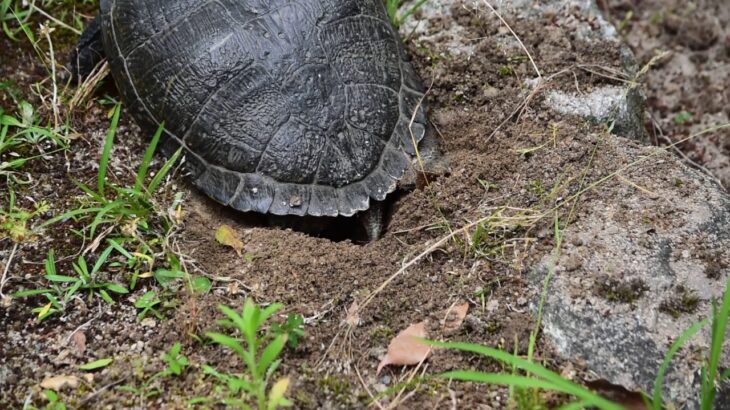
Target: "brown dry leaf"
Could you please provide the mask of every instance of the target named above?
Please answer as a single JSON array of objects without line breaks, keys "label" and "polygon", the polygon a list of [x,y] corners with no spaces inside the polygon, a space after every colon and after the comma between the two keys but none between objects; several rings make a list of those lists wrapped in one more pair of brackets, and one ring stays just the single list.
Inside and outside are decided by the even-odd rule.
[{"label": "brown dry leaf", "polygon": [[233,228],[225,224],[220,226],[215,235],[216,240],[221,244],[225,246],[229,246],[235,250],[240,257],[243,251],[244,245],[237,232]]},{"label": "brown dry leaf", "polygon": [[445,317],[443,321],[443,333],[452,333],[458,330],[462,325],[465,319],[469,309],[469,303],[467,302],[462,304],[450,307],[446,313]]},{"label": "brown dry leaf", "polygon": [[40,386],[45,389],[49,389],[55,391],[60,391],[67,387],[74,389],[78,387],[80,381],[77,377],[73,376],[61,375],[56,376],[48,377],[41,382]]},{"label": "brown dry leaf", "polygon": [[423,362],[431,353],[431,348],[418,338],[427,338],[426,325],[426,321],[412,325],[398,334],[389,344],[387,353],[378,366],[376,375],[387,365],[413,365]]},{"label": "brown dry leaf", "polygon": [[72,339],[76,347],[78,353],[82,354],[85,352],[86,348],[86,337],[85,333],[81,331],[78,331],[73,334]]},{"label": "brown dry leaf", "polygon": [[359,314],[359,306],[356,301],[353,301],[352,305],[348,308],[346,310],[347,315],[345,321],[349,326],[353,327],[357,327],[361,322]]}]

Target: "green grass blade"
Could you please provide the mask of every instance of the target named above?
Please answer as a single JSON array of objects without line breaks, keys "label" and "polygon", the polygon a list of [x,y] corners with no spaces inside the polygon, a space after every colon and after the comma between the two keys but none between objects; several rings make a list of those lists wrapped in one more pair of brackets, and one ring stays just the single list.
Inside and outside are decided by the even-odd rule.
[{"label": "green grass blade", "polygon": [[54,275],[45,275],[44,278],[49,281],[51,282],[62,283],[74,283],[80,280],[79,279],[79,278],[60,275]]},{"label": "green grass blade", "polygon": [[89,235],[93,238],[96,232],[97,227],[105,222],[104,217],[108,214],[120,213],[118,209],[123,207],[127,204],[122,200],[117,200],[108,204],[99,210],[91,224],[89,226]]},{"label": "green grass blade", "polygon": [[99,165],[99,170],[98,174],[97,187],[99,193],[103,198],[104,194],[106,177],[109,160],[111,153],[115,135],[116,135],[117,128],[121,111],[121,104],[117,104],[115,107],[110,126],[105,139],[104,149],[103,150]]},{"label": "green grass blade", "polygon": [[662,403],[662,386],[666,372],[674,356],[682,346],[702,328],[709,322],[706,320],[695,324],[680,335],[680,337],[673,343],[665,356],[663,361],[660,367],[655,380],[652,407],[653,410],[660,410],[663,408]]},{"label": "green grass blade", "polygon": [[108,246],[99,257],[96,262],[91,272],[91,275],[98,273],[101,268],[108,258],[111,253],[114,249],[114,247],[112,246]]},{"label": "green grass blade", "polygon": [[558,410],[579,410],[587,408],[593,405],[593,404],[587,401],[578,401],[561,406]]},{"label": "green grass blade", "polygon": [[72,218],[76,216],[87,214],[95,213],[101,211],[103,208],[82,208],[80,209],[72,210],[50,219],[39,226],[39,228],[44,228],[54,224],[61,221]]},{"label": "green grass blade", "polygon": [[83,365],[79,365],[78,368],[79,370],[90,371],[100,369],[109,366],[113,362],[113,358],[105,358],[101,359],[87,363]]},{"label": "green grass blade", "polygon": [[136,258],[125,249],[116,241],[112,239],[108,239],[108,243],[121,254],[129,260],[135,259]]},{"label": "green grass blade", "polygon": [[16,292],[10,295],[14,298],[25,298],[39,295],[54,291],[52,290],[54,289],[31,289],[33,290],[20,291]]},{"label": "green grass blade", "polygon": [[268,320],[271,316],[283,308],[283,305],[275,303],[273,304],[272,304],[267,307],[262,311],[259,319],[261,324],[262,324]]},{"label": "green grass blade", "polygon": [[147,187],[147,191],[149,195],[154,194],[162,181],[167,175],[183,153],[183,149],[181,147],[163,166],[160,170],[155,176]]},{"label": "green grass blade", "polygon": [[134,188],[134,191],[140,192],[143,188],[144,180],[147,175],[148,170],[154,154],[162,134],[164,130],[164,123],[165,122],[161,123],[153,137],[151,142],[146,151],[142,162],[138,170],[138,171]]},{"label": "green grass blade", "polygon": [[110,305],[114,305],[115,304],[113,300],[106,290],[102,289],[99,289],[98,292],[102,299]]},{"label": "green grass blade", "polygon": [[266,372],[269,367],[279,355],[283,349],[286,343],[287,339],[285,335],[279,335],[265,348],[262,354],[257,367],[257,376],[262,377]]},{"label": "green grass blade", "polygon": [[119,294],[128,294],[129,292],[125,286],[115,283],[108,283],[104,285],[106,289],[112,292]]},{"label": "green grass blade", "polygon": [[405,20],[406,19],[412,15],[420,8],[424,5],[427,0],[420,0],[415,4],[396,20],[398,20],[398,25],[402,24]]},{"label": "green grass blade", "polygon": [[711,345],[707,368],[703,372],[701,391],[701,410],[711,410],[714,404],[715,392],[715,384],[723,346],[725,340],[728,322],[730,318],[730,280],[728,280],[720,309],[713,307],[712,328],[712,336]]},{"label": "green grass blade", "polygon": [[56,275],[55,258],[54,252],[52,248],[48,253],[47,259],[45,263],[45,270],[47,275]]},{"label": "green grass blade", "polygon": [[563,378],[558,374],[551,371],[539,365],[500,350],[480,345],[467,343],[425,341],[430,345],[444,348],[453,349],[475,353],[501,361],[510,365],[514,365],[523,370],[545,380],[553,385],[556,390],[570,394],[580,399],[589,400],[602,409],[609,410],[621,410],[622,407],[599,396],[584,387]]},{"label": "green grass blade", "polygon": [[242,357],[246,355],[246,353],[238,340],[232,337],[218,333],[209,332],[205,335],[216,343],[227,347]]},{"label": "green grass blade", "polygon": [[246,326],[244,319],[234,310],[224,305],[219,305],[219,310],[227,316],[236,327],[240,331],[243,333]]},{"label": "green grass blade", "polygon": [[400,4],[400,0],[387,0],[386,3],[387,13],[390,18],[392,23],[397,26],[397,11]]},{"label": "green grass blade", "polygon": [[535,388],[550,391],[558,391],[559,389],[553,384],[544,380],[530,377],[508,374],[486,373],[474,371],[466,371],[461,370],[442,373],[439,377],[450,379],[497,385],[526,388]]}]

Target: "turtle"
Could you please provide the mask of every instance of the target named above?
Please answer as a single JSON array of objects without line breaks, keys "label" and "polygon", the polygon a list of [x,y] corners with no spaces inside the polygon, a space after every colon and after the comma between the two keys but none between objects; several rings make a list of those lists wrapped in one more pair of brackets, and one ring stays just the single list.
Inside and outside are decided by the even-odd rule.
[{"label": "turtle", "polygon": [[396,28],[391,24],[383,0],[100,0],[100,14],[86,27],[71,58],[71,72],[83,79],[101,59],[107,58],[114,81],[128,110],[143,130],[154,130],[165,124],[160,149],[168,156],[182,148],[187,172],[194,185],[214,200],[239,211],[293,217],[330,217],[363,215],[369,240],[381,236],[383,200],[393,192],[410,167],[429,128],[422,83],[415,71]]}]

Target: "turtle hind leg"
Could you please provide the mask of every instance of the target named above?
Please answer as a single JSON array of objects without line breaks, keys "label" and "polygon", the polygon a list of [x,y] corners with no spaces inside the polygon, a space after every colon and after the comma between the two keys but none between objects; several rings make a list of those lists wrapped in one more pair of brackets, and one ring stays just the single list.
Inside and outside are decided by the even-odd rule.
[{"label": "turtle hind leg", "polygon": [[101,18],[98,16],[91,21],[84,31],[71,55],[69,67],[72,81],[76,83],[82,83],[106,57],[102,41],[101,27]]},{"label": "turtle hind leg", "polygon": [[386,213],[386,203],[383,201],[375,201],[371,201],[369,209],[360,213],[359,218],[361,224],[365,232],[367,241],[372,242],[380,238],[383,232],[385,223]]}]

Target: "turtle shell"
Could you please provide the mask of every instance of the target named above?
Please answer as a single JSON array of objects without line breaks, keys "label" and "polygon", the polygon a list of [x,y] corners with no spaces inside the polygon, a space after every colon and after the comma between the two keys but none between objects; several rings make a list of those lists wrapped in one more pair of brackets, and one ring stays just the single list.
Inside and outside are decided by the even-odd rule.
[{"label": "turtle shell", "polygon": [[196,186],[219,202],[239,210],[281,215],[348,216],[368,208],[370,199],[383,200],[401,178],[426,130],[422,86],[409,61],[396,30],[389,23],[383,0],[101,0],[103,42],[113,75],[125,102],[143,128],[154,131],[161,123],[166,127],[161,148],[168,155],[183,146],[188,169]]}]

